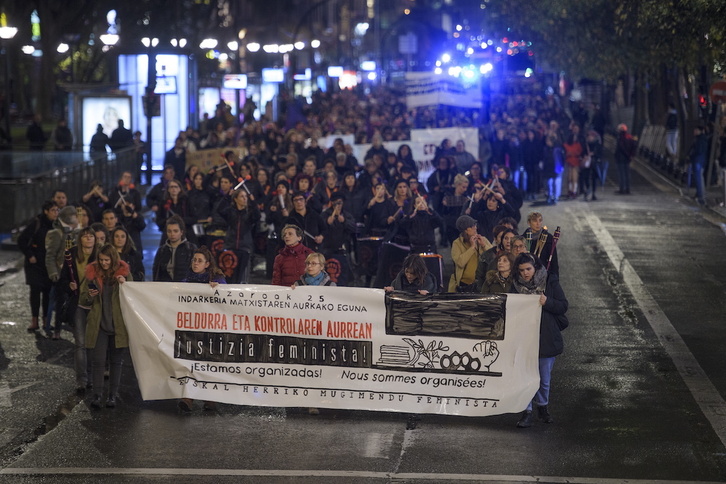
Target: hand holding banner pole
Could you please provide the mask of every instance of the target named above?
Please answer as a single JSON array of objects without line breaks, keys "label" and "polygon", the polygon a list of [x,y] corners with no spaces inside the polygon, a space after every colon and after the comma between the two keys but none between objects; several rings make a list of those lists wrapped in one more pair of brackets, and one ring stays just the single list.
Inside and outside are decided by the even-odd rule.
[{"label": "hand holding banner pole", "polygon": [[553,238],[552,245],[547,264],[546,269],[549,271],[554,252],[558,241],[560,236],[560,227],[558,226],[555,231],[553,235]]}]

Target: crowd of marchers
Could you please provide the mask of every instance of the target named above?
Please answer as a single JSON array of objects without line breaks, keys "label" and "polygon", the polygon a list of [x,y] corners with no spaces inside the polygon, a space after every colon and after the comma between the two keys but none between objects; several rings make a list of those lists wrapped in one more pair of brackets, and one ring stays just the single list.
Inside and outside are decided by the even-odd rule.
[{"label": "crowd of marchers", "polygon": [[[105,406],[116,406],[122,359],[129,342],[120,307],[119,286],[127,281],[151,280],[210,284],[247,283],[251,265],[264,266],[269,283],[286,286],[313,285],[370,287],[380,257],[363,260],[360,251],[361,241],[373,242],[379,254],[392,245],[406,253],[400,272],[377,286],[389,291],[405,291],[425,295],[440,292],[516,293],[539,294],[543,314],[540,342],[540,388],[533,400],[541,420],[550,424],[553,420],[548,410],[550,377],[554,358],[564,350],[561,332],[567,325],[567,301],[559,284],[559,267],[556,246],[559,234],[546,231],[540,212],[528,213],[524,231],[521,227],[523,202],[543,195],[553,204],[558,198],[557,187],[564,177],[571,194],[594,198],[595,175],[589,174],[581,159],[591,157],[591,170],[596,171],[601,144],[599,134],[586,121],[573,120],[562,130],[564,111],[551,111],[535,97],[513,99],[494,110],[490,159],[483,163],[458,140],[445,140],[435,154],[433,174],[420,181],[410,148],[404,144],[395,152],[388,152],[383,145],[385,125],[373,131],[372,146],[363,160],[356,160],[340,139],[327,150],[317,145],[302,121],[290,129],[268,128],[283,135],[272,153],[266,143],[239,141],[263,126],[255,121],[239,127],[237,145],[247,149],[227,152],[222,167],[203,173],[196,165],[184,165],[179,173],[172,162],[165,165],[160,182],[147,190],[145,201],[134,183],[133,174],[125,171],[114,188],[93,182],[81,199],[69,204],[65,192],[57,190],[23,231],[17,243],[25,255],[26,281],[30,288],[31,332],[44,331],[49,338],[60,339],[64,328],[71,327],[76,347],[75,366],[78,391],[89,395],[92,408],[102,408],[105,365],[110,361],[110,377]],[[144,272],[141,236],[149,212],[163,234],[154,255],[151,275]],[[431,271],[423,259],[450,245],[455,270],[449,276]],[[518,423],[521,428],[533,424],[531,404]],[[329,260],[343,261],[334,274],[327,271]],[[528,172],[528,155],[537,158],[534,174]],[[191,138],[180,135],[175,144],[189,145]],[[182,400],[179,407],[190,411],[193,402]],[[526,115],[536,105],[546,114]],[[575,176],[565,171],[564,164],[578,169]],[[385,120],[383,109],[369,113]],[[576,165],[567,161],[568,156],[579,159]],[[204,402],[207,409],[214,408],[214,402]],[[213,119],[226,117],[223,109]],[[567,147],[579,143],[579,151]]]}]

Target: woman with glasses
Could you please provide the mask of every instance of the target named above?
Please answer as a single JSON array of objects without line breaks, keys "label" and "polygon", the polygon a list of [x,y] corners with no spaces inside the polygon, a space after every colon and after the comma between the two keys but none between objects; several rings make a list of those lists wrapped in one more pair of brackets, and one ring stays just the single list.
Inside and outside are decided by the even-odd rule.
[{"label": "woman with glasses", "polygon": [[321,253],[316,252],[308,255],[305,261],[305,272],[296,282],[291,285],[293,289],[298,286],[336,286],[336,283],[332,281],[328,273],[324,270],[326,261],[325,256]]}]

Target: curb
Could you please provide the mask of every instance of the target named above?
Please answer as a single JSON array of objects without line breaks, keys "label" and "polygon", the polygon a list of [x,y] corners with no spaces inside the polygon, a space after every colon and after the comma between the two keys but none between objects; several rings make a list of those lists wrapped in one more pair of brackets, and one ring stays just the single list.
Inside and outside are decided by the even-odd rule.
[{"label": "curb", "polygon": [[22,253],[17,249],[17,244],[9,237],[0,241],[0,275],[17,272],[22,269],[24,257]]},{"label": "curb", "polygon": [[[639,166],[646,169],[653,174],[659,177],[660,181],[668,185],[676,191],[677,191],[680,197],[692,202],[695,199],[686,193],[688,189],[684,190],[683,186],[675,182],[672,178],[667,176],[660,171],[651,166],[651,164],[639,157],[635,159]],[[714,204],[712,205],[708,204],[709,197],[708,188],[705,191],[707,196],[706,199],[707,203],[700,207],[726,219],[726,206]]]}]

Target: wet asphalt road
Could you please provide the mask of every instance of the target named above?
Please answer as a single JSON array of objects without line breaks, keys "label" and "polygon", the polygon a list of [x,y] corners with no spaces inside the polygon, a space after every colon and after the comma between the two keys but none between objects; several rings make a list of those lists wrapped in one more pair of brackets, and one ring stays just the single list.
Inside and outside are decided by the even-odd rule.
[{"label": "wet asphalt road", "polygon": [[726,482],[726,408],[722,399],[726,398],[726,326],[724,322],[726,260],[720,254],[726,240],[719,219],[665,185],[649,183],[656,178],[645,168],[633,173],[633,196],[614,196],[611,181],[593,202],[572,201],[538,208],[549,228],[563,227],[559,244],[561,281],[570,303],[565,352],[555,364],[550,408],[556,422],[551,425],[536,423],[531,429],[515,429],[516,415],[476,418],[423,415],[412,421],[408,415],[322,409],[319,416],[308,415],[307,410],[221,405],[218,412],[203,412],[198,404],[192,415],[180,415],[173,401],[142,402],[130,363],[126,363],[119,408],[90,413],[86,402],[75,397],[70,340],[55,342],[25,333],[29,311],[22,273],[4,275],[0,292],[3,304],[0,326],[0,483],[79,482],[299,483],[468,482]]}]

